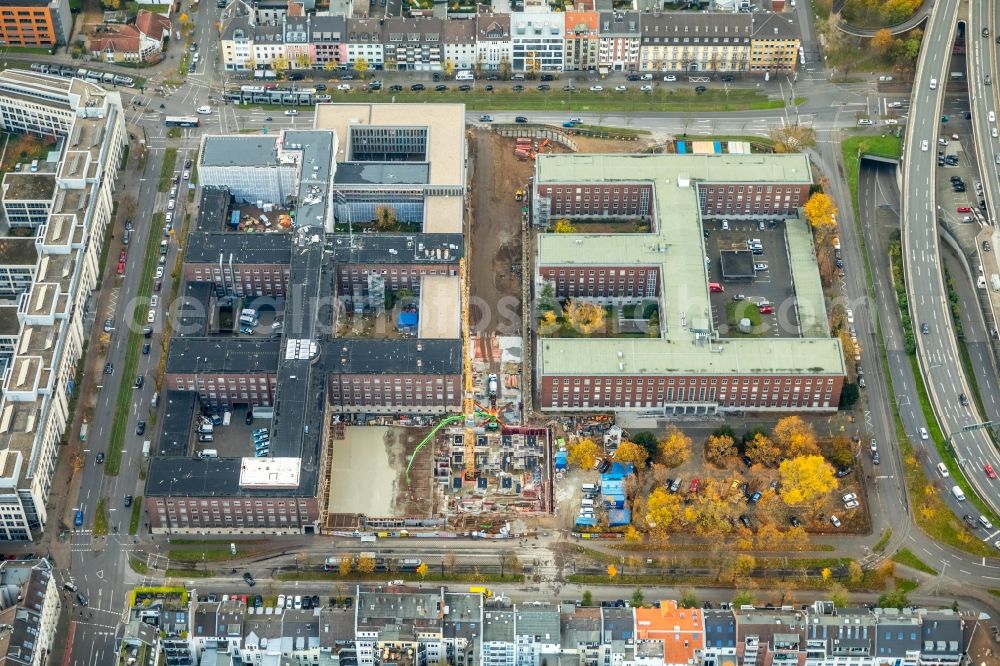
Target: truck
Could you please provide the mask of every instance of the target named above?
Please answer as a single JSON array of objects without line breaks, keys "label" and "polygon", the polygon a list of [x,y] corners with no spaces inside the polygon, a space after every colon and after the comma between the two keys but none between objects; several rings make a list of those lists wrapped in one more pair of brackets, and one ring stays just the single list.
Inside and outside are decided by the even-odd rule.
[{"label": "truck", "polygon": [[146,440],[143,442],[143,446],[142,453],[144,458],[149,458],[151,451],[151,440]]},{"label": "truck", "polygon": [[232,413],[230,410],[226,410],[223,415],[223,419],[222,426],[229,426],[231,421]]},{"label": "truck", "polygon": [[81,426],[79,437],[82,442],[87,441],[87,437],[89,426],[88,428],[88,424],[85,420]]},{"label": "truck", "polygon": [[491,373],[488,377],[488,392],[491,397],[496,397],[498,390],[498,379],[497,375]]},{"label": "truck", "polygon": [[377,543],[377,536],[373,533],[365,533],[361,535],[361,543]]},{"label": "truck", "polygon": [[491,590],[485,587],[481,586],[470,586],[469,591],[472,594],[481,594],[485,598],[489,599],[492,595]]}]

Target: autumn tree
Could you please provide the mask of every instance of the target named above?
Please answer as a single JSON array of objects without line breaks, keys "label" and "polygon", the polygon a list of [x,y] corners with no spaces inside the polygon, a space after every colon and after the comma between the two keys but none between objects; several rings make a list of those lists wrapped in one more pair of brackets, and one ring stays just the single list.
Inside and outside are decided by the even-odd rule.
[{"label": "autumn tree", "polygon": [[582,334],[589,335],[603,329],[605,324],[606,312],[604,308],[598,304],[574,299],[570,299],[565,305],[563,314],[567,323]]},{"label": "autumn tree", "polygon": [[422,580],[426,578],[429,568],[426,562],[422,562],[416,569],[416,573],[420,576]]},{"label": "autumn tree", "polygon": [[633,525],[629,525],[625,532],[624,538],[627,543],[634,544],[641,543],[643,539],[642,534]]},{"label": "autumn tree", "polygon": [[819,452],[816,435],[812,427],[799,416],[789,416],[779,420],[772,431],[772,440],[783,450],[783,454],[787,457],[796,457],[806,455],[818,455]]},{"label": "autumn tree", "polygon": [[377,206],[375,210],[375,216],[374,225],[376,230],[380,232],[390,232],[399,230],[399,224],[394,207],[383,204]]},{"label": "autumn tree", "polygon": [[375,558],[365,554],[359,554],[356,561],[356,570],[360,573],[369,574],[375,571],[376,563]]},{"label": "autumn tree", "polygon": [[550,309],[547,309],[542,311],[539,317],[539,334],[543,336],[553,335],[560,327],[560,326],[556,312]]},{"label": "autumn tree", "polygon": [[352,562],[350,557],[342,557],[339,564],[339,572],[342,577],[346,577],[351,573],[352,569]]},{"label": "autumn tree", "polygon": [[609,578],[612,579],[616,578],[618,573],[617,568],[614,564],[609,564],[607,567],[607,573]]},{"label": "autumn tree", "polygon": [[775,445],[771,439],[762,433],[756,433],[751,440],[747,443],[745,448],[746,454],[753,464],[760,464],[768,467],[772,467],[776,466],[782,457],[780,449]]},{"label": "autumn tree", "polygon": [[895,38],[892,35],[892,31],[887,28],[882,28],[872,36],[871,46],[873,51],[881,56],[886,55],[892,47],[892,43]]},{"label": "autumn tree", "polygon": [[803,209],[806,218],[818,236],[826,238],[836,233],[837,227],[836,215],[837,209],[831,197],[823,192],[817,192],[810,196]]},{"label": "autumn tree", "polygon": [[657,463],[652,466],[652,475],[654,480],[657,485],[661,485],[665,483],[670,476],[669,468],[662,464]]},{"label": "autumn tree", "polygon": [[358,57],[354,61],[351,66],[359,76],[359,78],[364,79],[365,74],[369,68],[369,64],[365,58]]},{"label": "autumn tree", "polygon": [[648,456],[646,449],[632,442],[627,441],[623,441],[618,447],[615,453],[615,460],[620,462],[633,464],[637,468],[642,468],[647,460]]},{"label": "autumn tree", "polygon": [[602,454],[601,448],[590,438],[582,438],[568,445],[568,451],[567,460],[569,464],[576,465],[582,469],[589,470],[593,469],[596,461]]},{"label": "autumn tree", "polygon": [[567,219],[557,219],[552,230],[556,233],[577,233],[577,228]]},{"label": "autumn tree", "polygon": [[789,505],[810,504],[837,488],[838,484],[833,467],[823,458],[817,455],[799,456],[782,462],[779,468],[779,472],[783,488],[782,498]]},{"label": "autumn tree", "polygon": [[696,594],[694,590],[690,588],[687,588],[683,590],[681,598],[679,602],[680,607],[689,609],[694,608],[698,608],[700,605]]},{"label": "autumn tree", "polygon": [[332,59],[327,61],[323,65],[323,70],[326,72],[331,72],[336,70],[338,66],[338,62]]},{"label": "autumn tree", "polygon": [[854,462],[854,453],[850,438],[845,435],[839,435],[831,439],[826,447],[826,456],[834,466],[842,468],[850,467]]},{"label": "autumn tree", "polygon": [[776,128],[770,132],[770,137],[774,145],[774,151],[780,153],[791,153],[800,152],[804,149],[815,145],[815,130],[810,126],[799,124],[789,124],[779,128]]},{"label": "autumn tree", "polygon": [[663,463],[668,467],[674,468],[680,466],[690,457],[692,440],[675,426],[671,426],[663,438],[659,440],[659,456]]},{"label": "autumn tree", "polygon": [[835,583],[830,586],[830,598],[835,608],[847,608],[850,604],[850,598],[845,586],[839,583]]},{"label": "autumn tree", "polygon": [[650,494],[646,504],[646,512],[645,519],[651,536],[658,540],[665,540],[669,529],[678,515],[681,513],[682,501],[678,494],[669,493],[664,487],[658,487]]},{"label": "autumn tree", "polygon": [[290,63],[289,59],[284,56],[275,56],[271,61],[271,66],[274,71],[279,72],[283,72],[289,69]]},{"label": "autumn tree", "polygon": [[855,560],[853,560],[848,564],[849,575],[848,573],[850,584],[856,584],[860,583],[864,576],[864,572],[861,564]]},{"label": "autumn tree", "polygon": [[723,466],[727,458],[735,457],[737,453],[734,438],[729,435],[714,435],[709,436],[705,443],[706,457],[709,462],[717,466]]},{"label": "autumn tree", "polygon": [[750,575],[756,567],[756,559],[751,555],[743,553],[737,556],[735,562],[735,572],[737,576],[745,577]]}]

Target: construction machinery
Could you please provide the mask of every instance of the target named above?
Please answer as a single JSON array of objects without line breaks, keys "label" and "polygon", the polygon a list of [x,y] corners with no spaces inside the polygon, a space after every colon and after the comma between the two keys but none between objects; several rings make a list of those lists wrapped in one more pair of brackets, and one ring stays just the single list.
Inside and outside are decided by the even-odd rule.
[{"label": "construction machinery", "polygon": [[472,353],[469,312],[470,290],[468,272],[467,254],[460,260],[461,302],[461,321],[463,340],[463,414],[465,418],[464,443],[465,447],[465,475],[466,481],[473,481],[475,477],[475,434],[473,430],[475,423],[473,374],[471,357]]},{"label": "construction machinery", "polygon": [[524,198],[524,190],[519,188],[519,189],[515,190],[514,196],[516,201],[522,201]]}]

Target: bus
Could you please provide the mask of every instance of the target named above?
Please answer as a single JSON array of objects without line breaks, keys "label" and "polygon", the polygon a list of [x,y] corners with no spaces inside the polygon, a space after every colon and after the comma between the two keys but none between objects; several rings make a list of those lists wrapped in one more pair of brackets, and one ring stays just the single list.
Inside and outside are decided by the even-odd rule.
[{"label": "bus", "polygon": [[168,127],[197,127],[201,124],[199,118],[195,116],[167,116],[164,120],[165,125]]}]

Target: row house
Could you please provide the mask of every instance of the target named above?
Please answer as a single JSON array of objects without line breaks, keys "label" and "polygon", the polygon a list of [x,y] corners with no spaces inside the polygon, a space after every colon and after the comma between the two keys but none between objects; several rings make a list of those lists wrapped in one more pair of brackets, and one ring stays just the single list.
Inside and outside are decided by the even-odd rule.
[{"label": "row house", "polygon": [[[347,663],[368,666],[389,663],[416,666],[541,666],[546,663],[579,666],[735,666],[739,664],[793,664],[799,666],[945,666],[960,663],[977,623],[973,615],[945,611],[839,608],[826,601],[797,610],[789,606],[778,609],[688,609],[669,599],[637,608],[580,606],[536,600],[513,604],[508,600],[484,598],[483,594],[397,582],[357,585],[346,599],[325,597],[316,600],[289,594],[285,607],[256,608],[254,595],[233,595],[218,602],[214,595],[193,597],[186,608],[169,599],[156,606],[134,608],[124,644],[128,645],[137,619],[159,629],[160,636],[184,636],[156,642],[155,633],[146,640],[153,653],[169,648],[174,657],[188,651],[198,663],[218,663],[217,658],[225,653],[245,663],[310,663],[328,666]],[[393,563],[387,558],[379,558],[387,567]]]},{"label": "row house", "polygon": [[369,69],[382,69],[385,65],[385,50],[381,21],[377,19],[348,19],[346,23],[347,41],[341,51],[343,55],[342,63],[350,67],[360,60],[366,62]]},{"label": "row house", "polygon": [[564,55],[564,70],[569,71],[581,71],[596,70],[601,64],[599,56],[600,52],[600,40],[599,31],[600,17],[597,11],[566,11],[565,16]]},{"label": "row house", "polygon": [[753,27],[753,18],[750,14],[696,13],[669,13],[663,14],[644,15],[641,20],[640,67],[643,71],[666,72],[737,72],[746,71],[750,56]]},{"label": "row house", "polygon": [[794,71],[799,63],[800,43],[797,22],[785,14],[761,13],[694,13],[684,12],[645,14],[633,11],[582,11],[552,12],[543,7],[507,14],[484,13],[469,19],[443,19],[428,17],[375,19],[346,18],[342,15],[296,16],[288,12],[275,22],[261,23],[238,1],[224,15],[222,37],[224,64],[229,71],[272,66],[275,58],[284,58],[290,68],[349,67],[362,58],[370,70],[443,71],[475,68],[478,72],[583,71],[591,70],[696,73],[774,73]]},{"label": "row house", "polygon": [[474,20],[455,20],[444,21],[444,57],[447,71],[449,67],[454,71],[471,69],[475,66],[477,59],[477,26]]},{"label": "row house", "polygon": [[383,47],[385,51],[385,68],[389,70],[408,71],[442,71],[444,67],[444,57],[443,36],[445,20],[434,18],[413,19],[399,17],[383,20]]},{"label": "row house", "polygon": [[476,63],[479,70],[485,72],[499,72],[505,67],[509,69],[512,63],[512,47],[510,33],[511,18],[509,14],[482,14],[477,17]]},{"label": "row house", "polygon": [[640,59],[640,32],[639,28],[640,12],[633,12],[601,11],[599,15],[599,51],[598,56],[599,66],[610,71],[632,71],[639,69]]}]

